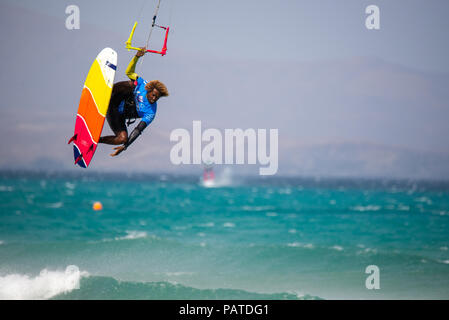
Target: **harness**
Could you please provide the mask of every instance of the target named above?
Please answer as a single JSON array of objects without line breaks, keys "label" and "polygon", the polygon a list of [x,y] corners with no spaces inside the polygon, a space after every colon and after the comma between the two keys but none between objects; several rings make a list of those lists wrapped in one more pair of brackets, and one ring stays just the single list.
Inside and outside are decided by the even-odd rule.
[{"label": "harness", "polygon": [[124,108],[124,115],[126,120],[127,120],[126,124],[129,128],[129,125],[133,124],[139,116],[137,113],[136,105],[134,99],[134,95],[132,94],[125,99]]}]

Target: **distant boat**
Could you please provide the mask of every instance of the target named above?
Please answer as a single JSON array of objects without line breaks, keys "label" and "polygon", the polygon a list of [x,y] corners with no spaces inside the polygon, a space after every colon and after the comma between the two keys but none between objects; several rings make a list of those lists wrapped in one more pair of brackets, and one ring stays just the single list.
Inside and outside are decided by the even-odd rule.
[{"label": "distant boat", "polygon": [[202,182],[203,186],[207,187],[211,187],[215,186],[215,174],[213,170],[213,164],[209,162],[207,163],[205,163],[203,174],[203,178]]}]

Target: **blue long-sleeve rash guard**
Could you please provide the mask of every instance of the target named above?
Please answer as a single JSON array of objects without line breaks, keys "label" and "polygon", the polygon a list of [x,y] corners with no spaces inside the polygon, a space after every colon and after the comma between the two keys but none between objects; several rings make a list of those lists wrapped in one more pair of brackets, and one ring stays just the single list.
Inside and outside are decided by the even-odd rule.
[{"label": "blue long-sleeve rash guard", "polygon": [[[147,127],[154,119],[156,114],[157,108],[157,102],[152,104],[148,101],[147,97],[147,92],[145,89],[145,85],[148,83],[140,77],[137,77],[137,80],[135,82],[136,86],[133,93],[134,95],[134,99],[137,113],[141,120],[146,123]],[[123,100],[119,107],[119,112],[123,114],[124,110],[124,102]]]},{"label": "blue long-sleeve rash guard", "polygon": [[155,117],[157,109],[157,101],[152,104],[148,101],[147,96],[147,92],[144,86],[148,83],[139,76],[136,81],[136,86],[134,90],[134,94],[137,112],[138,114],[147,125],[147,126],[152,122]]},{"label": "blue long-sleeve rash guard", "polygon": [[[141,121],[131,133],[128,140],[124,145],[126,149],[143,131],[150,123],[154,120],[157,109],[157,102],[151,104],[146,97],[147,93],[145,86],[148,82],[137,76],[137,78],[135,81],[134,98],[136,109],[138,115],[141,119]],[[124,105],[125,101],[122,101],[119,107],[119,112],[123,114],[124,110]]]}]

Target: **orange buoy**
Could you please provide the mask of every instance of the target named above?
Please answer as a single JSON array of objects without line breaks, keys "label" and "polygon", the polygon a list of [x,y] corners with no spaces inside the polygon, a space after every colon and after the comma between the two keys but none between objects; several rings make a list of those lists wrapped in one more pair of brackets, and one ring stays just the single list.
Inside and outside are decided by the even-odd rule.
[{"label": "orange buoy", "polygon": [[93,206],[93,210],[98,211],[103,209],[102,203],[97,201],[98,202],[94,202]]}]

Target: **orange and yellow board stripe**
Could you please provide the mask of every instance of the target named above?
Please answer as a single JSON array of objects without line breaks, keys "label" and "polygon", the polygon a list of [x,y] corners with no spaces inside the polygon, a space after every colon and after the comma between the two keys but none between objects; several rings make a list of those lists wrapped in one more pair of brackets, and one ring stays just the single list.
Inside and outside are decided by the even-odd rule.
[{"label": "orange and yellow board stripe", "polygon": [[97,57],[90,69],[83,88],[80,100],[75,127],[74,156],[76,160],[82,154],[81,160],[76,163],[82,167],[87,167],[91,161],[101,134],[109,104],[112,88],[113,78],[115,74],[116,55],[114,50],[108,49],[115,54],[109,62],[107,55],[102,53],[107,49],[104,49]]}]

